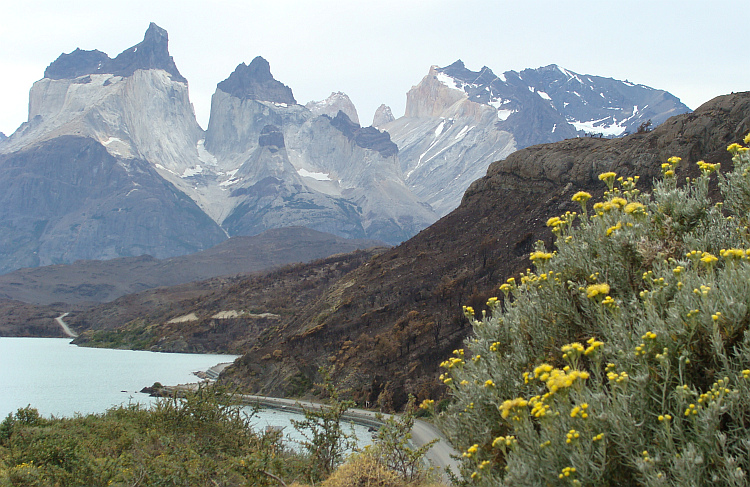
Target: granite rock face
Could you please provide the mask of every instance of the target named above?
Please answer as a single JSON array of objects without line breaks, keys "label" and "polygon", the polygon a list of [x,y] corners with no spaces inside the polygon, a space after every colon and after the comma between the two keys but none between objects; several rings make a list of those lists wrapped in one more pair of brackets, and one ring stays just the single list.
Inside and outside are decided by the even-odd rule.
[{"label": "granite rock face", "polygon": [[371,127],[362,127],[346,113],[357,115],[347,96],[336,92],[324,102],[303,106],[260,97],[246,98],[224,91],[226,85],[222,81],[213,96],[211,116],[204,146],[215,158],[219,185],[228,192],[221,223],[230,235],[254,235],[267,229],[293,225],[300,225],[350,238],[374,238],[393,244],[399,243],[435,221],[437,217],[430,207],[419,200],[405,184],[398,160],[398,148],[387,133]]}]

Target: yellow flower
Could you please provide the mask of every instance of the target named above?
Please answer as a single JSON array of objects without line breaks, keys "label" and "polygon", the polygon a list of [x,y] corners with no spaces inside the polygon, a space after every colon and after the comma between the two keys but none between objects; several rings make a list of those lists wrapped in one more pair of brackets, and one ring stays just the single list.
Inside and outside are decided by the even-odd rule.
[{"label": "yellow flower", "polygon": [[531,261],[541,260],[542,261],[546,261],[552,258],[554,254],[550,253],[538,251],[536,251],[531,253],[529,257]]},{"label": "yellow flower", "polygon": [[645,207],[643,204],[636,202],[632,202],[628,204],[627,204],[624,209],[625,213],[630,214],[640,214],[645,213]]},{"label": "yellow flower", "polygon": [[563,223],[563,221],[558,217],[553,217],[549,219],[548,220],[546,224],[549,227],[555,227]]},{"label": "yellow flower", "polygon": [[614,232],[621,229],[622,227],[622,223],[618,221],[616,225],[608,228],[606,232],[606,235],[609,236]]},{"label": "yellow flower", "polygon": [[737,143],[730,144],[727,148],[728,151],[734,154],[736,154],[742,147],[741,145]]},{"label": "yellow flower", "polygon": [[573,201],[580,202],[583,206],[592,196],[589,192],[579,191],[572,196],[571,200]]},{"label": "yellow flower", "polygon": [[619,197],[614,197],[608,202],[613,205],[617,208],[619,209],[627,205],[627,201],[623,198]]},{"label": "yellow flower", "polygon": [[714,164],[706,163],[705,161],[701,160],[696,163],[699,167],[701,171],[710,174],[710,173],[715,171],[720,168],[720,164]]},{"label": "yellow flower", "polygon": [[420,409],[427,410],[431,409],[434,405],[434,400],[429,399],[425,399],[420,405]]},{"label": "yellow flower", "polygon": [[711,265],[719,259],[710,253],[704,251],[703,255],[700,260],[706,264]]},{"label": "yellow flower", "polygon": [[587,297],[592,299],[598,295],[607,295],[610,291],[610,286],[604,282],[600,284],[595,284],[589,285],[586,289]]},{"label": "yellow flower", "polygon": [[668,161],[669,163],[673,165],[673,166],[678,164],[681,160],[681,158],[679,157],[673,156],[668,159]]},{"label": "yellow flower", "polygon": [[614,180],[616,176],[616,173],[612,172],[607,172],[603,173],[600,173],[598,177],[600,181]]}]

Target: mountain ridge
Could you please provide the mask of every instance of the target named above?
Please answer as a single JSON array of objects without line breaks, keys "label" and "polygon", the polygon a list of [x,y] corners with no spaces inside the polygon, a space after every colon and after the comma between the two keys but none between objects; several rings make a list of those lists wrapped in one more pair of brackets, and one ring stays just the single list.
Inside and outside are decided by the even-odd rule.
[{"label": "mountain ridge", "polygon": [[[623,124],[621,118],[602,119],[601,106],[591,112],[600,118],[579,117],[569,121],[553,105],[567,103],[572,111],[577,105],[543,83],[587,83],[595,79],[552,67],[497,76],[487,67],[474,73],[460,61],[444,68],[433,66],[426,77],[407,94],[407,115],[396,120],[386,107],[379,109],[377,127],[361,127],[355,107],[344,93],[334,92],[325,101],[297,104],[292,89],[273,77],[269,62],[257,55],[247,66],[244,62],[218,84],[211,103],[211,116],[205,132],[197,123],[186,84],[168,50],[168,32],[151,22],[142,41],[112,58],[102,52],[77,49],[54,60],[29,92],[29,118],[9,138],[0,138],[0,158],[19,157],[29,160],[42,144],[72,136],[93,139],[124,169],[146,162],[154,171],[146,171],[156,201],[168,194],[181,201],[192,200],[191,211],[162,216],[167,234],[178,235],[181,219],[188,229],[205,214],[213,223],[206,235],[181,235],[170,248],[165,234],[153,239],[154,221],[140,222],[150,212],[122,212],[131,206],[120,206],[97,216],[114,236],[122,228],[131,228],[141,248],[97,248],[95,239],[87,239],[89,248],[71,253],[41,227],[14,226],[24,244],[0,255],[0,270],[9,270],[35,262],[34,246],[48,249],[39,263],[68,262],[77,258],[105,258],[144,253],[166,256],[204,249],[229,236],[252,235],[280,226],[300,225],[348,238],[372,238],[398,245],[455,208],[471,182],[484,175],[490,162],[500,160],[527,143],[546,142],[583,133],[571,122],[593,127]],[[589,85],[579,95],[583,105],[595,105],[597,95]],[[24,213],[25,200],[9,200],[11,217]],[[74,160],[81,145],[70,144],[59,161]],[[150,194],[137,187],[140,181],[119,182],[132,185],[130,198]],[[78,226],[89,212],[59,217]],[[58,180],[48,186],[51,192],[65,192],[66,181]],[[661,99],[661,112],[669,112],[673,99]],[[641,102],[629,110],[647,116]],[[623,84],[611,92],[642,88]],[[97,171],[97,162],[91,159],[88,171]]]}]

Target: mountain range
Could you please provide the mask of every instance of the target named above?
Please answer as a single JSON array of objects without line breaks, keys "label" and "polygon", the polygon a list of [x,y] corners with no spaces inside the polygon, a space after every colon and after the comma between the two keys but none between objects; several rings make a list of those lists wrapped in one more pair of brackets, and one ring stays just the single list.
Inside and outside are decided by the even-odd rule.
[{"label": "mountain range", "polygon": [[[612,170],[619,176],[640,176],[639,187],[647,193],[665,161],[674,155],[683,159],[677,170],[677,180],[699,175],[698,160],[721,164],[722,172],[733,166],[726,145],[741,140],[750,129],[750,92],[718,97],[691,113],[672,117],[653,130],[610,140],[602,138],[576,138],[524,148],[491,165],[486,175],[471,184],[458,208],[398,247],[336,256],[259,275],[224,278],[138,293],[86,310],[73,312],[66,320],[82,334],[76,342],[91,345],[189,351],[230,350],[245,353],[221,377],[245,389],[272,395],[304,395],[320,378],[318,368],[327,367],[336,383],[358,401],[376,404],[385,409],[399,408],[411,393],[420,399],[440,397],[444,387],[438,379],[440,362],[461,346],[471,328],[460,306],[472,306],[480,315],[489,297],[498,296],[503,301],[498,285],[532,267],[528,257],[538,239],[553,249],[553,236],[546,223],[549,218],[581,208],[571,197],[578,191],[589,191],[596,202],[606,188],[597,175]],[[710,187],[710,194],[717,195],[715,180]]]},{"label": "mountain range", "polygon": [[164,258],[193,253],[217,245],[231,236],[256,235],[274,227],[302,226],[348,238],[370,238],[398,245],[457,207],[467,186],[485,173],[490,163],[526,146],[592,133],[614,136],[634,131],[648,119],[654,126],[672,115],[689,110],[668,92],[605,78],[580,75],[555,66],[494,75],[488,67],[473,73],[459,61],[444,68],[432,67],[426,77],[408,92],[406,114],[396,119],[386,106],[379,108],[371,127],[361,127],[355,107],[344,93],[335,92],[324,101],[298,104],[291,88],[272,77],[269,63],[260,56],[240,65],[217,86],[206,131],[197,124],[188,93],[188,85],[169,53],[167,31],[151,23],[142,41],[113,58],[99,51],[76,50],[53,61],[29,92],[29,119],[11,135],[0,140],[0,271],[86,260],[148,255]]}]

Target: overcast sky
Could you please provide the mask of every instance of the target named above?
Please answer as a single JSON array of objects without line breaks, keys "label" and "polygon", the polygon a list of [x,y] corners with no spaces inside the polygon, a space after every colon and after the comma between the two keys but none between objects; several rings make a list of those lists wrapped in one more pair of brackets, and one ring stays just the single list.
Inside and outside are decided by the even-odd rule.
[{"label": "overcast sky", "polygon": [[505,0],[344,0],[287,1],[223,0],[202,1],[130,0],[123,2],[39,0],[14,1],[0,0],[0,131],[9,136],[27,117],[28,91],[34,81],[42,78],[45,67],[65,51],[99,49],[112,57],[141,41],[151,20],[168,31],[170,51],[181,73],[187,78],[198,121],[205,128],[208,124],[210,100],[217,83],[226,78],[240,62],[248,63],[258,54],[269,60],[273,76],[291,88],[298,103],[324,99],[333,91],[345,91],[357,107],[362,125],[370,125],[375,109],[382,103],[389,105],[396,117],[403,115],[407,91],[427,74],[430,65],[446,66],[461,58],[469,69],[477,71],[486,65],[496,73],[557,64],[577,73],[616,78],[668,90],[692,109],[718,95],[750,89],[750,62],[747,55],[747,0],[614,1]]}]

